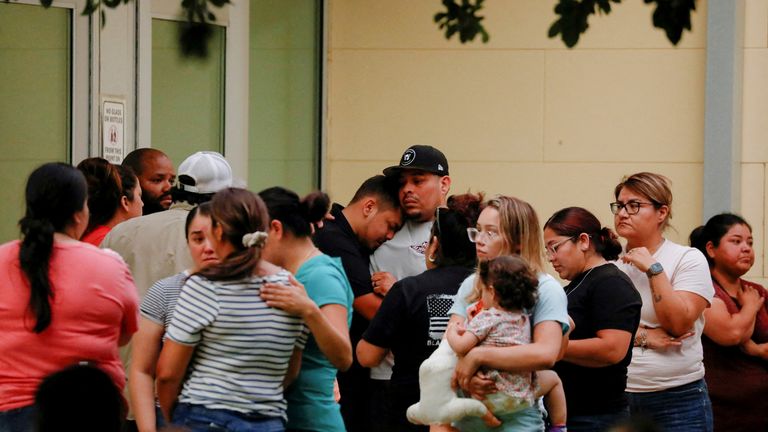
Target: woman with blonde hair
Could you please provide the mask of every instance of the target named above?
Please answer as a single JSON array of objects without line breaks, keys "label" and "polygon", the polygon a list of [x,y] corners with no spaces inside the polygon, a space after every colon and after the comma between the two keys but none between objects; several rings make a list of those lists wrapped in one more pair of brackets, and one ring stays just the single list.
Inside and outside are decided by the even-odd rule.
[{"label": "woman with blonde hair", "polygon": [[[479,217],[475,228],[468,228],[469,239],[475,243],[478,260],[487,260],[504,255],[519,255],[525,260],[538,277],[538,301],[530,312],[533,329],[533,340],[531,344],[503,347],[477,346],[460,359],[456,368],[456,379],[461,388],[478,397],[496,391],[493,380],[473,378],[480,367],[513,372],[541,370],[551,368],[562,355],[564,337],[570,328],[567,312],[567,299],[560,284],[551,276],[544,272],[544,249],[538,217],[530,204],[517,198],[506,196],[497,196],[489,201]],[[476,273],[462,283],[451,310],[450,325],[460,325],[468,316],[468,306],[479,299],[479,292],[476,285]],[[538,431],[543,430],[544,426],[539,410],[535,407],[516,412],[508,418],[501,414],[502,428],[493,430]],[[479,418],[466,418],[457,425],[462,430],[483,430],[488,428]],[[563,422],[564,413],[557,413],[558,423]]]},{"label": "woman with blonde hair", "polygon": [[616,201],[610,204],[617,234],[628,241],[617,265],[627,274],[640,294],[643,301],[640,326],[635,336],[632,357],[628,370],[627,390],[631,413],[649,416],[665,430],[686,431],[712,431],[712,411],[705,381],[701,338],[704,326],[703,312],[711,303],[714,293],[706,259],[699,250],[674,243],[663,236],[671,217],[672,194],[669,179],[656,173],[641,172],[625,178],[615,187],[614,193]]}]

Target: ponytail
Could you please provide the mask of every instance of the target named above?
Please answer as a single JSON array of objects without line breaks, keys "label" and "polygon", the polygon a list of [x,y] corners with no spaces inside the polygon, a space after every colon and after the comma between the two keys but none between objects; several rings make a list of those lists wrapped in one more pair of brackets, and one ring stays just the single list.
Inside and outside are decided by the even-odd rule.
[{"label": "ponytail", "polygon": [[609,228],[603,227],[600,231],[595,242],[596,251],[605,259],[609,261],[613,261],[617,259],[622,250],[622,246],[618,240],[618,235]]},{"label": "ponytail", "polygon": [[312,226],[323,219],[330,206],[330,198],[323,191],[316,191],[309,194],[302,199],[294,192],[281,187],[271,187],[258,193],[266,205],[271,219],[280,221],[284,230],[299,238],[309,237],[312,233]]},{"label": "ponytail", "polygon": [[238,188],[226,188],[216,193],[210,202],[212,227],[216,228],[221,227],[222,233],[221,241],[229,243],[235,249],[227,257],[220,257],[221,262],[202,270],[197,273],[211,280],[232,280],[247,277],[254,273],[259,262],[264,242],[263,240],[251,240],[252,236],[266,232],[269,221],[268,211],[259,196],[247,190]]},{"label": "ponytail", "polygon": [[32,331],[41,334],[52,322],[52,313],[50,301],[54,296],[54,290],[49,277],[51,260],[53,255],[54,233],[62,231],[72,222],[74,214],[83,209],[87,195],[87,188],[84,176],[73,167],[62,163],[49,163],[41,166],[31,173],[27,183],[25,194],[26,206],[26,215],[18,222],[23,236],[19,252],[20,266],[30,287],[29,309],[34,314],[36,321]]}]

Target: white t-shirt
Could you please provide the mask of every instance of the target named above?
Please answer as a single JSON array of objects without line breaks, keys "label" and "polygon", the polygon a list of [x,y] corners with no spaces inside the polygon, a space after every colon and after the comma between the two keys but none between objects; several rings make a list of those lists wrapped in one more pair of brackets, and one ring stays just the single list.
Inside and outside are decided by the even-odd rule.
[{"label": "white t-shirt", "polygon": [[[425,252],[429,242],[433,221],[421,222],[407,220],[393,238],[380,246],[370,257],[370,273],[381,271],[390,272],[398,281],[406,277],[415,276],[426,271]],[[394,359],[391,351],[379,365],[371,368],[371,378],[379,380],[390,380]]]},{"label": "white t-shirt", "polygon": [[370,257],[370,265],[371,273],[382,271],[390,272],[398,280],[423,273],[426,269],[425,254],[429,242],[433,221],[421,222],[408,220],[401,228],[392,239],[382,244]]},{"label": "white t-shirt", "polygon": [[[634,346],[631,363],[628,369],[627,391],[636,393],[660,391],[690,383],[704,377],[703,351],[701,341],[704,324],[703,313],[694,323],[694,335],[683,340],[681,347],[664,350],[644,349]],[[708,263],[702,253],[697,249],[680,245],[666,239],[653,256],[662,266],[674,290],[691,292],[701,296],[711,303],[714,293]],[[614,264],[629,276],[642,298],[641,325],[654,328],[661,327],[653,305],[648,275],[634,267],[619,260]]]}]

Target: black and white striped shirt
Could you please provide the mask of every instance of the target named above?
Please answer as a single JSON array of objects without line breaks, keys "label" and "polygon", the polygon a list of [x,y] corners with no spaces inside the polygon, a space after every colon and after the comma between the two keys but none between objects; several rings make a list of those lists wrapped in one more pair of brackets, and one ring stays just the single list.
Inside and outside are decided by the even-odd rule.
[{"label": "black and white striped shirt", "polygon": [[268,417],[286,417],[282,383],[294,348],[303,349],[309,332],[300,318],[270,307],[260,298],[261,286],[267,282],[288,283],[289,272],[283,270],[277,274],[265,277],[253,276],[245,279],[232,281],[211,281],[200,276],[190,276],[182,290],[166,336],[180,344],[197,345],[179,401],[185,403],[204,406],[210,409],[224,409]]}]

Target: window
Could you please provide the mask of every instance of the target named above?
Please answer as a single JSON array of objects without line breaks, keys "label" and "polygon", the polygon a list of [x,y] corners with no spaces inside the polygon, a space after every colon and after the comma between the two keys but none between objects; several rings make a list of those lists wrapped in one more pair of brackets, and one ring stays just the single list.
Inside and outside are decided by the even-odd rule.
[{"label": "window", "polygon": [[322,5],[321,0],[252,0],[250,4],[250,46],[249,165],[249,187],[255,192],[278,184],[303,194],[317,188],[319,173],[321,75]]},{"label": "window", "polygon": [[226,26],[212,26],[213,31],[209,47],[209,56],[204,59],[182,57],[177,36],[183,23],[179,21],[152,18],[152,146],[166,153],[177,167],[188,156],[196,151],[209,150],[224,153],[224,125],[225,111],[224,107]]},{"label": "window", "polygon": [[0,2],[0,83],[0,141],[2,148],[0,155],[0,169],[2,185],[0,197],[4,209],[0,214],[0,243],[19,237],[18,221],[24,214],[24,189],[28,175],[35,167],[50,161],[70,162],[71,149],[72,42],[73,9],[57,7],[46,9],[38,5]]}]

